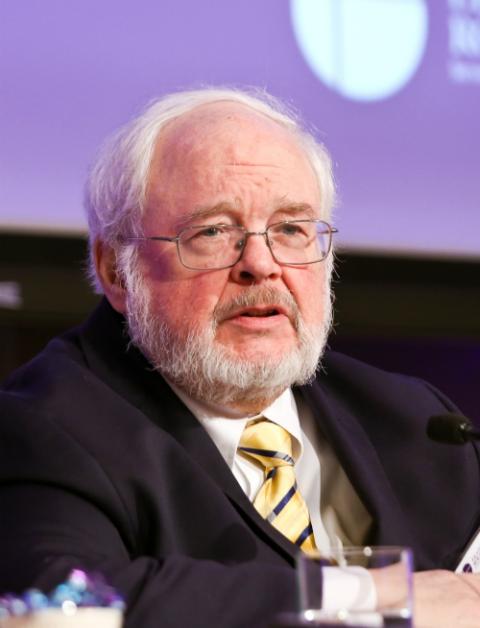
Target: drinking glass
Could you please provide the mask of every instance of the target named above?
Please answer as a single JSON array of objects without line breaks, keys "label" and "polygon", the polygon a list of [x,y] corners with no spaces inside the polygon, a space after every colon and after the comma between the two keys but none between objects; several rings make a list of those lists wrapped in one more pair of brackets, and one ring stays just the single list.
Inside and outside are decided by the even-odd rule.
[{"label": "drinking glass", "polygon": [[340,626],[352,626],[366,628],[375,628],[383,626],[390,628],[404,628],[412,626],[412,579],[413,563],[411,550],[403,547],[367,547],[344,547],[332,550],[329,560],[317,553],[311,554],[302,553],[298,556],[297,563],[298,586],[300,606],[299,625]]}]

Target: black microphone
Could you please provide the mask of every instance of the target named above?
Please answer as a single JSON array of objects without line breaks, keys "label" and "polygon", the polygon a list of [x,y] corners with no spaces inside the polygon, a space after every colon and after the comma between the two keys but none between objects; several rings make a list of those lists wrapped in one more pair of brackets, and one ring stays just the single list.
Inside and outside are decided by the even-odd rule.
[{"label": "black microphone", "polygon": [[452,414],[438,415],[430,417],[427,427],[427,434],[430,439],[438,442],[452,444],[462,445],[468,442],[476,440],[480,440],[480,431],[474,428],[469,419],[462,415],[450,413]]}]

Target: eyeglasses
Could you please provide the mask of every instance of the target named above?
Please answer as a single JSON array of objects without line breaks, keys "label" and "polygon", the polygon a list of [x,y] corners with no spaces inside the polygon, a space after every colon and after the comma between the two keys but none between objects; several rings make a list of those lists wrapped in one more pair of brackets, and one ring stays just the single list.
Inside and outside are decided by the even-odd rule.
[{"label": "eyeglasses", "polygon": [[271,224],[263,232],[247,231],[244,227],[226,224],[215,224],[186,227],[173,237],[160,236],[128,237],[123,238],[122,242],[153,241],[175,242],[180,262],[187,268],[193,270],[212,270],[232,267],[242,258],[249,236],[263,236],[273,258],[277,263],[285,265],[306,265],[320,262],[326,258],[331,248],[333,234],[339,231],[323,220],[305,220],[283,221]]}]

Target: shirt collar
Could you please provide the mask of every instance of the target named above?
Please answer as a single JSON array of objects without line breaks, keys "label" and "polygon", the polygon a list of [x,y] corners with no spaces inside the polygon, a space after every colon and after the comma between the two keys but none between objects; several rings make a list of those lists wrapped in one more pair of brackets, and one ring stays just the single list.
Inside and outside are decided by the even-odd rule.
[{"label": "shirt collar", "polygon": [[171,382],[168,382],[175,393],[187,407],[202,425],[212,439],[230,468],[233,468],[235,457],[241,436],[248,421],[262,416],[286,429],[293,438],[293,455],[296,462],[300,459],[303,451],[302,435],[297,407],[292,390],[288,388],[267,407],[257,415],[240,415],[225,407],[207,404],[191,398]]}]

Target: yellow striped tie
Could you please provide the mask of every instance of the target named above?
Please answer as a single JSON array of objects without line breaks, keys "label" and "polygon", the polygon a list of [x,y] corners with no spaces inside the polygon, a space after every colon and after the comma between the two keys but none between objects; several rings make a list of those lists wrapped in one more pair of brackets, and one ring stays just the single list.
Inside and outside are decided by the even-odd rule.
[{"label": "yellow striped tie", "polygon": [[292,452],[292,444],[290,434],[280,426],[265,419],[261,419],[247,425],[240,440],[239,451],[244,455],[260,462],[264,468],[265,480],[254,501],[254,506],[260,514],[293,543],[307,553],[316,549],[307,505],[297,489]]}]

